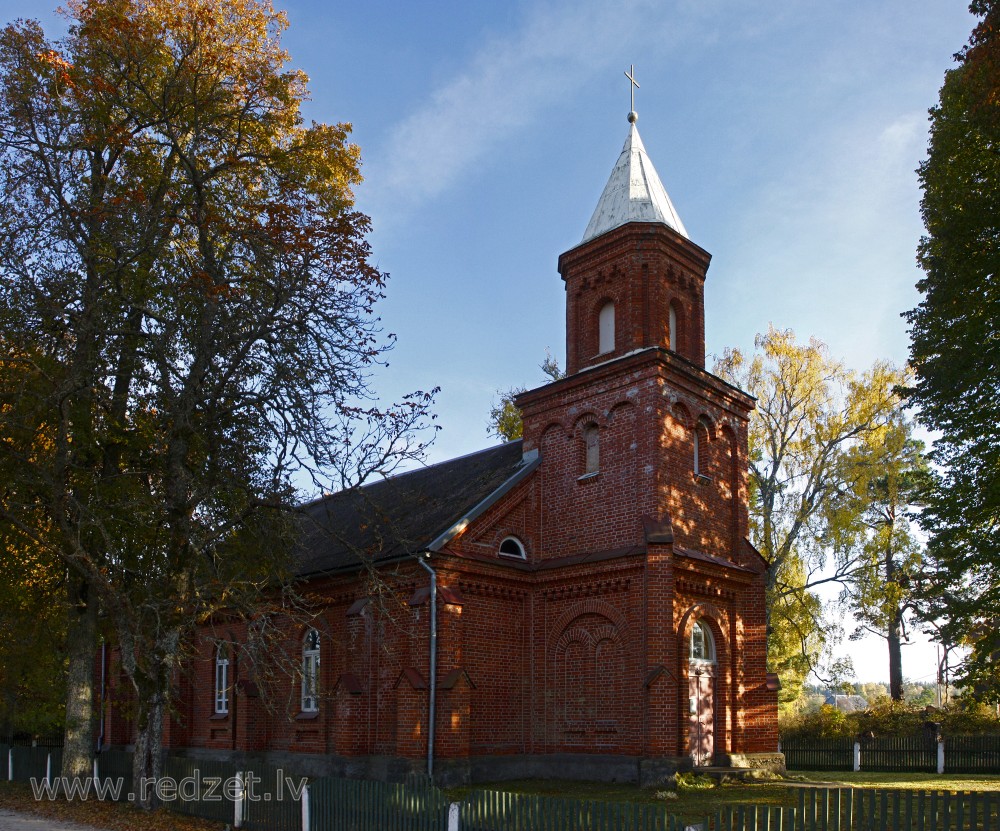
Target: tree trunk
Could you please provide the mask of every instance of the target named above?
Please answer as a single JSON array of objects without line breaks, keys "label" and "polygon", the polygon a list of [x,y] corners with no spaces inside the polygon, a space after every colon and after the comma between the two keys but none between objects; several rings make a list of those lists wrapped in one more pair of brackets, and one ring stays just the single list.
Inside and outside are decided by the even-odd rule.
[{"label": "tree trunk", "polygon": [[65,777],[84,777],[91,775],[94,735],[94,664],[97,642],[97,603],[88,590],[88,585],[84,577],[71,578],[67,648],[68,658],[65,737],[61,775]]},{"label": "tree trunk", "polygon": [[137,806],[145,810],[152,810],[158,803],[155,791],[155,783],[159,781],[162,774],[162,742],[163,722],[166,703],[163,694],[156,692],[151,694],[139,696],[138,716],[137,721],[138,727],[133,758],[133,779]]},{"label": "tree trunk", "polygon": [[[162,749],[164,721],[168,714],[172,697],[171,685],[180,641],[179,630],[168,630],[153,643],[150,655],[140,664],[138,655],[127,656],[126,667],[137,693],[137,732],[133,760],[133,778],[137,805],[146,811],[156,807],[159,801],[155,792],[155,784],[162,777],[163,755]],[[133,649],[139,641],[122,638]]]},{"label": "tree trunk", "polygon": [[895,701],[902,701],[904,696],[903,689],[903,677],[901,655],[901,615],[896,614],[891,622],[887,636],[889,655],[889,688],[890,698]]}]

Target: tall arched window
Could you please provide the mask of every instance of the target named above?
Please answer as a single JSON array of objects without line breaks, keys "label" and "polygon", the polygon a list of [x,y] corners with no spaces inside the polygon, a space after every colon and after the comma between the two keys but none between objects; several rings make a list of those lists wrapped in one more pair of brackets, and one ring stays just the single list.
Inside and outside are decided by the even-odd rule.
[{"label": "tall arched window", "polygon": [[306,634],[303,642],[302,663],[301,712],[316,712],[318,708],[318,695],[320,660],[320,639],[318,631],[311,628]]},{"label": "tall arched window", "polygon": [[671,351],[677,351],[678,330],[676,307],[672,302],[669,307],[668,320],[668,344]]},{"label": "tall arched window", "polygon": [[715,656],[714,640],[709,628],[703,621],[698,620],[691,631],[689,657],[691,661],[715,663]]},{"label": "tall arched window", "polygon": [[599,315],[599,355],[615,350],[615,308],[614,303],[609,301],[601,309]]},{"label": "tall arched window", "polygon": [[219,644],[216,649],[215,664],[214,710],[216,714],[228,714],[229,681],[229,647],[225,644]]},{"label": "tall arched window", "polygon": [[599,429],[596,425],[590,425],[584,430],[585,448],[585,475],[596,473],[599,471],[600,458]]}]

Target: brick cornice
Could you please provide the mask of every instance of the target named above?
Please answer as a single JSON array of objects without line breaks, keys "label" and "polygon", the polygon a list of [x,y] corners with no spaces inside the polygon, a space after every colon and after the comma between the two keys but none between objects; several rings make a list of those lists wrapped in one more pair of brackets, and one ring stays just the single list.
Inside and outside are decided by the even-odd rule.
[{"label": "brick cornice", "polygon": [[654,367],[658,370],[657,377],[668,383],[679,383],[688,392],[705,397],[747,419],[755,404],[755,399],[750,395],[675,353],[661,347],[648,347],[582,370],[560,380],[522,393],[514,401],[521,410],[541,411],[549,407],[564,407],[566,398],[576,395],[591,397],[596,386],[611,391],[617,386],[625,388],[636,383],[633,373]]},{"label": "brick cornice", "polygon": [[582,262],[600,263],[605,260],[612,261],[620,257],[622,247],[631,247],[635,254],[661,253],[669,255],[681,264],[702,276],[708,268],[711,260],[711,254],[667,226],[657,222],[630,222],[575,247],[560,255],[557,266],[561,276]]}]

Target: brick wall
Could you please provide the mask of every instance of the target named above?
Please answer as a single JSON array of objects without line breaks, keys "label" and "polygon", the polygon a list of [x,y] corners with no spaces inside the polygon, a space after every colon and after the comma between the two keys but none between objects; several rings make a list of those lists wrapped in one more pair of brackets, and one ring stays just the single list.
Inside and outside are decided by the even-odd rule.
[{"label": "brick wall", "polygon": [[[439,579],[436,757],[442,760],[558,753],[605,754],[654,759],[684,758],[690,751],[688,640],[696,620],[705,621],[715,639],[717,663],[711,668],[716,752],[767,752],[776,750],[776,693],[766,690],[763,564],[747,545],[747,423],[753,400],[704,371],[703,283],[710,258],[704,251],[664,226],[636,222],[564,253],[559,266],[567,287],[567,378],[521,395],[525,453],[539,452],[541,465],[432,557]],[[176,686],[179,705],[166,739],[171,747],[405,759],[418,768],[427,748],[429,693],[428,575],[412,561],[373,576],[348,574],[312,581],[307,589],[315,619],[276,621],[284,639],[270,657],[283,665],[265,682],[242,647],[246,633],[222,619],[204,629]],[[302,639],[310,626],[321,632],[320,701],[317,713],[299,712]],[[230,713],[213,713],[216,643],[232,642]],[[112,671],[117,693],[109,722],[111,742],[128,741],[127,694]],[[616,309],[615,349],[597,356],[599,308],[610,299]],[[525,559],[500,556],[500,543],[515,536],[525,549]],[[587,431],[597,429],[598,459],[588,462]],[[670,308],[676,316],[676,351],[670,350]]]}]

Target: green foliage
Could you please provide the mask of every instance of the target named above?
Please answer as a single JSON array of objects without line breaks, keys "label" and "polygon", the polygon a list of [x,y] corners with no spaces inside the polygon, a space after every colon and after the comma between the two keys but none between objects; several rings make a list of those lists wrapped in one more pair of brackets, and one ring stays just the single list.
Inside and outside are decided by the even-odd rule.
[{"label": "green foliage", "polygon": [[780,714],[789,714],[799,709],[803,698],[803,685],[812,668],[820,662],[826,641],[825,632],[818,622],[822,620],[822,604],[818,597],[804,588],[806,580],[803,564],[795,554],[783,561],[780,579],[783,590],[775,592],[770,607],[771,634],[768,640],[768,665],[770,670],[778,674],[781,684],[778,700]]},{"label": "green foliage", "polygon": [[[184,646],[195,627],[221,608],[258,619],[267,597],[290,576],[297,481],[307,479],[326,490],[349,487],[422,453],[414,432],[425,424],[431,394],[417,393],[384,410],[372,406],[371,374],[386,350],[374,313],[386,280],[370,261],[367,217],[353,209],[352,187],[360,181],[358,148],[348,141],[350,126],[304,123],[305,75],[290,68],[279,38],[288,21],[265,0],[69,0],[65,38],[51,42],[36,21],[18,21],[0,30],[0,364],[22,363],[39,382],[6,399],[0,414],[0,446],[0,472],[5,473],[0,515],[37,549],[56,554],[76,593],[77,620],[95,620],[98,603],[121,649],[122,667],[137,695],[137,765],[159,765],[160,729]],[[81,643],[69,650],[67,714],[89,753],[89,689],[71,688],[93,677],[93,626],[68,629]],[[63,759],[82,760],[77,734]],[[47,443],[25,440],[41,429]]]},{"label": "green foliage", "polygon": [[832,545],[855,553],[854,567],[844,581],[841,599],[859,624],[851,639],[874,633],[888,644],[889,694],[896,701],[904,698],[901,644],[907,639],[907,631],[917,604],[915,589],[923,569],[923,548],[914,533],[908,515],[920,505],[928,486],[930,475],[922,443],[912,437],[913,424],[899,411],[883,428],[867,435],[850,450],[844,462],[850,470],[848,485],[834,501],[837,511],[854,520],[836,524]]},{"label": "green foliage", "polygon": [[931,723],[940,725],[940,730],[945,735],[1000,733],[1000,719],[992,708],[975,705],[953,704],[941,709],[892,700],[886,695],[870,703],[869,708],[851,713],[845,713],[831,705],[824,704],[817,711],[781,720],[780,731],[783,738],[856,738],[862,736],[911,736],[923,734]]},{"label": "green foliage", "polygon": [[921,515],[933,566],[923,584],[927,617],[946,646],[971,642],[972,652],[960,675],[972,694],[986,700],[1000,700],[1000,625],[1000,594],[995,590],[1000,580],[1000,432],[1000,396],[1000,210],[1000,8],[994,0],[978,0],[969,7],[979,19],[967,45],[957,56],[958,65],[946,74],[938,105],[932,109],[928,156],[918,169],[923,193],[921,208],[926,232],[917,254],[924,276],[917,284],[923,299],[907,316],[911,326],[911,362],[917,375],[909,394],[922,422],[938,435],[931,455],[939,470]]},{"label": "green foliage", "polygon": [[[524,386],[496,391],[500,401],[495,401],[491,407],[487,429],[488,434],[507,441],[513,441],[522,437],[523,429],[521,413],[514,402],[515,398],[528,390]],[[558,381],[565,377],[565,372],[559,366],[557,360],[546,350],[546,357],[539,367],[545,376],[552,381]]]},{"label": "green foliage", "polygon": [[499,401],[492,404],[489,418],[488,433],[506,441],[512,441],[521,438],[523,429],[521,413],[513,401],[516,397],[527,390],[523,387],[515,387],[506,391],[498,390]]}]

